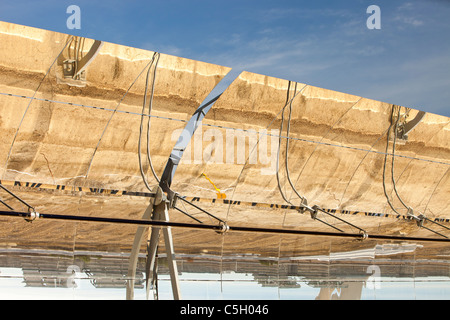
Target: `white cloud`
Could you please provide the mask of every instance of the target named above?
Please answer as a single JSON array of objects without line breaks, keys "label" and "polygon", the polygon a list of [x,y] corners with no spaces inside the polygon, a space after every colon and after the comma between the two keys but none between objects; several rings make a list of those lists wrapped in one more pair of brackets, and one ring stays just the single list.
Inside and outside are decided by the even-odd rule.
[{"label": "white cloud", "polygon": [[177,56],[183,56],[184,51],[183,49],[173,45],[155,44],[147,42],[139,46],[142,49],[146,50],[155,51],[165,54]]},{"label": "white cloud", "polygon": [[401,22],[401,23],[412,26],[416,27],[424,25],[424,21],[412,16],[404,15],[398,15],[394,17],[393,21]]}]

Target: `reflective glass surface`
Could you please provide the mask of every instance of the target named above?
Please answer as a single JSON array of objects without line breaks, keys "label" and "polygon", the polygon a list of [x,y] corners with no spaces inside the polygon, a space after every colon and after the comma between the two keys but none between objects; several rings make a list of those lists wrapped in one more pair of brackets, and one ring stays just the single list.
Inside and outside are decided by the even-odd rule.
[{"label": "reflective glass surface", "polygon": [[[270,235],[259,233],[230,232],[222,235],[210,230],[201,231],[172,228],[179,279],[179,285],[182,299],[206,300],[227,299],[259,300],[367,299],[447,299],[450,295],[450,250],[446,244],[365,240],[361,241],[319,236]],[[0,251],[0,299],[125,299],[130,247],[133,241],[135,226],[112,226],[107,224],[62,222],[45,222],[51,230],[66,230],[61,233],[39,238],[34,233],[41,221],[30,224],[12,218],[11,223],[24,223],[33,246],[28,246],[13,233],[3,239]],[[166,252],[161,239],[157,260],[157,287],[147,293],[145,281],[146,250],[144,243],[140,254],[135,278],[134,299],[157,299],[164,300],[173,298]],[[98,246],[107,234],[116,234],[112,237]]]}]

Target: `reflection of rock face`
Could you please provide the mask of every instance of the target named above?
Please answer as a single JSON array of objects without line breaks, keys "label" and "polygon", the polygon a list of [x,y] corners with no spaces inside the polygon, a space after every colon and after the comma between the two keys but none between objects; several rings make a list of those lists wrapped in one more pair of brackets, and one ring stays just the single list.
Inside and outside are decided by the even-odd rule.
[{"label": "reflection of rock face", "polygon": [[[87,54],[94,40],[77,38],[68,45],[45,77],[48,68],[69,39],[66,35],[1,22],[0,34],[3,45],[0,50],[1,92],[30,97],[38,90],[19,128],[20,121],[30,99],[2,95],[0,130],[4,139],[0,147],[3,179],[71,184],[75,182],[102,187],[143,189],[136,155],[140,117],[122,111],[141,113],[147,66],[154,52],[105,43],[87,68],[85,85],[77,87],[63,82],[62,61]],[[222,133],[222,141],[207,135],[208,143],[203,143],[201,156],[215,157],[213,141],[220,146],[223,158],[232,153],[251,158],[252,144],[239,147],[226,141],[227,129],[276,130],[280,129],[281,111],[288,97],[293,98],[290,130],[289,172],[298,190],[311,201],[325,207],[376,212],[390,212],[382,189],[382,170],[391,105],[346,94],[250,73],[244,72],[227,88],[203,121]],[[396,152],[404,157],[395,158],[397,186],[407,204],[416,210],[432,215],[445,216],[450,200],[446,173],[450,150],[450,141],[447,118],[427,113],[417,127],[411,131],[407,142],[397,146]],[[152,114],[165,118],[151,118],[151,153],[159,175],[173,146],[172,133],[183,128],[185,123],[166,118],[186,120],[229,69],[224,67],[162,54],[157,69]],[[214,196],[208,183],[200,176],[203,171],[223,190],[238,184],[234,198],[241,200],[283,202],[278,190],[274,174],[260,174],[269,165],[259,162],[256,154],[256,163],[250,162],[242,173],[243,163],[207,163],[202,159],[179,166],[173,188],[184,194]],[[107,126],[112,113],[101,108],[115,109],[129,88],[128,92]],[[285,142],[283,138],[280,159],[284,159]],[[282,176],[284,182],[284,161],[280,161]],[[11,150],[11,144],[18,129],[18,135]],[[410,110],[410,120],[418,111]],[[89,177],[84,178],[90,164]],[[397,199],[394,206],[402,208]],[[211,127],[203,127],[203,133]],[[98,107],[86,108],[78,105]]]},{"label": "reflection of rock face", "polygon": [[[145,190],[140,173],[137,152],[147,70],[154,52],[105,43],[85,71],[82,82],[64,77],[64,61],[86,56],[95,40],[78,38],[69,42],[70,36],[62,34],[0,22],[0,135],[0,179],[64,185],[66,192],[35,190],[13,187],[14,191],[42,212],[133,218],[140,218],[148,203],[146,198],[119,197],[70,192],[72,186],[140,191]],[[227,195],[227,199],[284,204],[273,170],[275,153],[280,145],[279,163],[282,188],[286,185],[285,154],[286,138],[278,141],[283,109],[288,99],[292,99],[288,161],[290,176],[297,189],[309,202],[326,208],[391,213],[383,193],[382,176],[386,138],[392,106],[388,104],[285,80],[244,72],[224,92],[206,116],[198,132],[200,143],[194,138],[188,147],[193,158],[181,161],[174,178],[173,189],[183,195],[211,198],[216,196],[203,172]],[[160,176],[178,135],[195,110],[230,69],[222,66],[161,54],[156,73],[150,134],[150,149],[154,167]],[[408,136],[408,140],[396,147],[395,176],[398,189],[409,206],[428,215],[449,218],[450,192],[447,173],[450,151],[449,118],[428,114]],[[135,228],[120,226],[41,222],[24,226],[22,220],[0,227],[1,236],[8,241],[29,245],[72,247],[76,245],[117,251],[130,249]],[[235,224],[277,227],[299,227],[316,230],[324,227],[306,216],[283,210],[261,210],[245,207],[205,204],[205,208]],[[221,236],[212,233],[198,239],[198,232],[174,231],[176,251],[183,252],[192,246],[197,250],[220,251]],[[385,223],[371,218],[348,216],[349,220],[366,229],[391,233],[417,233],[416,227],[403,221],[390,220]],[[241,245],[250,252],[257,252],[262,246],[268,256],[280,237],[261,235],[247,237],[227,235],[226,240],[238,249]],[[293,237],[285,237],[283,249],[287,252],[306,249]],[[309,250],[320,255],[323,245],[319,239]],[[285,108],[282,136],[286,136],[288,108]],[[173,213],[171,219],[182,222],[187,218]],[[295,204],[299,203],[288,188],[286,194]],[[147,143],[143,143],[141,153],[145,157]],[[386,169],[390,173],[391,159],[389,155]],[[343,241],[344,245],[354,248],[355,244]],[[405,213],[396,199],[393,204]],[[388,175],[388,192],[393,185]],[[156,183],[149,172],[149,184]],[[144,170],[148,173],[148,165],[144,159]],[[417,110],[410,110],[412,119]],[[3,200],[13,201],[2,194]]]}]

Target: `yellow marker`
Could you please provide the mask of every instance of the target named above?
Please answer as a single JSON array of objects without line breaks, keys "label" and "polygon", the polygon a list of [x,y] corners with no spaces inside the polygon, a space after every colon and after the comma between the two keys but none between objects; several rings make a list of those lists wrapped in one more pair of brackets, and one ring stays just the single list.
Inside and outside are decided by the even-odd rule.
[{"label": "yellow marker", "polygon": [[224,199],[226,198],[226,194],[222,193],[220,189],[218,189],[215,185],[206,175],[207,174],[202,173],[202,174],[213,186],[217,192],[218,199]]}]

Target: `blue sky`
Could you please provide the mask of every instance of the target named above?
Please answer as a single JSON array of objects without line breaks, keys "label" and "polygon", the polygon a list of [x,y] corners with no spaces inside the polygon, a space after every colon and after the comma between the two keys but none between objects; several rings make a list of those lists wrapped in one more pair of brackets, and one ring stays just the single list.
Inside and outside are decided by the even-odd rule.
[{"label": "blue sky", "polygon": [[[450,0],[404,0],[386,1],[376,0],[322,1],[244,0],[212,1],[188,0],[142,1],[84,1],[80,0],[60,1],[52,0],[30,1],[18,0],[12,1],[0,0],[0,20],[66,33],[78,35],[106,41],[160,52],[295,81],[444,115],[450,115]],[[69,30],[66,26],[67,15],[66,8],[72,4],[78,5],[81,10],[81,30]],[[367,29],[366,22],[370,15],[366,11],[368,6],[374,4],[381,8],[381,30]]]}]

